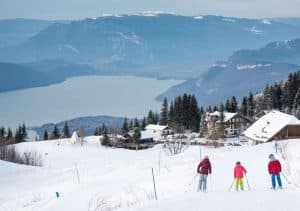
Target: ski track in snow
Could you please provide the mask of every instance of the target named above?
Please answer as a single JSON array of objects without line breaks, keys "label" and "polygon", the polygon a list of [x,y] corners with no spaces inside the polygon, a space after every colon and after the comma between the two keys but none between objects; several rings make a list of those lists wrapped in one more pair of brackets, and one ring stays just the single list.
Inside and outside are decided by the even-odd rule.
[{"label": "ski track in snow", "polygon": [[[57,141],[35,142],[18,144],[17,148],[21,151],[34,149],[43,155],[44,167],[40,168],[19,165],[0,161],[0,211],[61,211],[68,210],[79,211],[95,209],[97,204],[102,203],[101,210],[136,210],[140,211],[169,210],[173,211],[186,210],[190,211],[203,210],[219,211],[224,210],[238,211],[295,210],[300,206],[299,198],[300,194],[299,189],[294,184],[300,184],[300,158],[299,154],[300,146],[300,140],[291,140],[288,144],[289,165],[283,161],[282,162],[285,171],[290,170],[291,175],[288,176],[292,183],[290,186],[282,176],[284,190],[271,191],[270,177],[267,172],[268,154],[274,153],[273,144],[265,144],[257,146],[227,147],[217,149],[201,147],[202,155],[209,154],[212,163],[213,173],[208,179],[208,193],[196,193],[198,176],[193,180],[199,160],[199,146],[191,146],[182,154],[175,156],[167,156],[161,145],[147,150],[139,151],[105,148],[99,145],[98,137],[88,137],[84,146],[70,144],[68,139],[61,140],[61,144],[57,146]],[[249,192],[245,179],[245,192],[227,191],[233,180],[233,166],[239,159],[248,171],[247,177],[251,188]],[[158,201],[154,199],[151,168],[154,168],[156,182]],[[77,165],[80,179],[79,185],[75,169],[75,164]],[[60,192],[60,197],[56,199],[55,192]],[[159,153],[161,157],[160,168],[159,170]],[[280,160],[280,155],[276,154]]]}]

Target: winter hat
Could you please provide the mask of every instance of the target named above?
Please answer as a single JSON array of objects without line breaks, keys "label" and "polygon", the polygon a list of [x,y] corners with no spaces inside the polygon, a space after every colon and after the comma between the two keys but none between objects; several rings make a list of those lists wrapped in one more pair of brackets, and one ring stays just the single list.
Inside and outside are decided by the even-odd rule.
[{"label": "winter hat", "polygon": [[236,165],[240,165],[241,163],[242,162],[238,161],[237,160]]},{"label": "winter hat", "polygon": [[204,159],[208,159],[209,158],[207,154],[206,156],[205,154]]},{"label": "winter hat", "polygon": [[272,154],[270,154],[269,157],[269,159],[274,159],[276,157]]}]

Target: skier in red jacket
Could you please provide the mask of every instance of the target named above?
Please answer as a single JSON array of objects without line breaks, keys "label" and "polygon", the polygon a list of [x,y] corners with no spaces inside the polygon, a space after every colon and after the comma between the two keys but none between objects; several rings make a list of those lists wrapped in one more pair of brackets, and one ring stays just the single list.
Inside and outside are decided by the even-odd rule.
[{"label": "skier in red jacket", "polygon": [[240,190],[238,189],[244,190],[244,186],[243,181],[244,174],[248,173],[247,172],[245,168],[240,164],[242,163],[238,161],[237,160],[236,165],[234,169],[235,186],[236,191]]},{"label": "skier in red jacket", "polygon": [[198,187],[198,191],[202,191],[205,192],[207,188],[207,180],[208,174],[211,174],[211,164],[207,155],[206,155],[202,161],[200,162],[198,166],[197,171],[200,175],[199,183]]},{"label": "skier in red jacket", "polygon": [[280,189],[282,189],[282,182],[280,176],[281,169],[281,165],[279,161],[277,160],[273,154],[270,154],[269,157],[270,161],[268,165],[268,171],[271,176],[272,185],[272,189],[276,190],[276,180],[277,178],[277,182]]}]

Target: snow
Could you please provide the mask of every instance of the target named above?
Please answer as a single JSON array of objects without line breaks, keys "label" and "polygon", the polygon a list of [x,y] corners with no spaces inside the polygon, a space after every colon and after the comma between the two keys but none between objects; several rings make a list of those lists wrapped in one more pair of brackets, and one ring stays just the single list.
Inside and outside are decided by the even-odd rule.
[{"label": "snow", "polygon": [[[270,178],[267,172],[268,154],[275,152],[272,143],[255,146],[213,148],[194,146],[190,146],[181,154],[174,156],[169,156],[160,144],[148,150],[137,151],[107,148],[99,145],[99,137],[87,137],[84,146],[71,144],[69,139],[39,142],[24,143],[16,145],[19,151],[34,149],[43,155],[44,167],[33,167],[18,165],[0,161],[0,182],[1,186],[0,197],[0,211],[60,211],[71,210],[75,211],[94,210],[97,202],[103,201],[103,206],[97,210],[144,211],[161,211],[165,210],[180,211],[185,210],[194,211],[203,210],[218,211],[225,210],[238,211],[242,210],[253,211],[269,211],[296,210],[300,205],[299,197],[300,193],[294,184],[300,182],[300,159],[299,155],[300,145],[300,140],[291,140],[287,142],[290,158],[290,168],[291,174],[287,176],[294,183],[290,185],[283,180],[284,190],[270,191]],[[208,181],[208,193],[200,193],[196,192],[198,177],[194,178],[197,165],[199,161],[199,155],[200,149],[202,156],[208,154],[212,162],[213,172]],[[233,180],[232,175],[234,164],[238,159],[248,170],[247,177],[252,191],[247,190],[243,192],[227,191]],[[151,169],[154,168],[158,200],[154,199]],[[280,155],[275,155],[282,161],[284,170],[287,170],[287,166],[283,161]],[[56,198],[55,192],[59,192],[60,197]],[[77,167],[79,175],[79,181],[76,172]]]},{"label": "snow", "polygon": [[295,124],[300,125],[300,121],[295,117],[291,115],[286,114],[276,110],[273,110],[260,118],[244,132],[245,136],[246,136],[254,140],[265,142],[266,142],[275,135],[283,128],[287,125],[291,125]]},{"label": "snow", "polygon": [[262,34],[263,32],[263,31],[258,29],[254,26],[252,27],[249,29],[250,28],[246,29],[246,30],[258,35]]},{"label": "snow", "polygon": [[[225,123],[227,121],[228,121],[236,115],[238,113],[228,112],[223,112],[224,118]],[[220,116],[221,113],[218,111],[216,111],[212,113],[208,113],[208,115],[213,116]]]},{"label": "snow", "polygon": [[252,69],[264,67],[269,67],[272,65],[270,64],[243,64],[245,65],[238,64],[237,66],[237,70],[243,70]]},{"label": "snow", "polygon": [[221,63],[213,64],[212,67],[218,67],[225,68],[229,65],[225,62],[223,63]]},{"label": "snow", "polygon": [[276,48],[284,48],[291,49],[292,47],[292,41],[290,40],[286,40],[282,41],[276,42]]},{"label": "snow", "polygon": [[64,44],[63,46],[66,48],[70,49],[72,51],[77,54],[80,54],[80,51],[76,48],[69,44]]},{"label": "snow", "polygon": [[228,22],[232,22],[232,23],[236,22],[236,20],[231,18],[224,18],[221,20]]},{"label": "snow", "polygon": [[146,139],[153,138],[153,140],[157,140],[156,141],[160,139],[160,134],[158,133],[152,132],[154,131],[147,130],[145,131],[141,131],[141,139]]},{"label": "snow", "polygon": [[130,34],[126,34],[119,32],[118,34],[124,39],[129,41],[137,45],[141,44],[140,37],[138,36],[133,32]]},{"label": "snow", "polygon": [[102,14],[101,18],[102,17],[105,17],[103,18],[108,17],[115,17],[120,18],[124,16],[117,14],[104,14],[106,13]]},{"label": "snow", "polygon": [[168,127],[169,126],[164,125],[160,125],[150,124],[148,125],[147,125],[145,129],[147,130],[162,131]]},{"label": "snow", "polygon": [[203,16],[195,16],[194,19],[200,20],[204,18]]},{"label": "snow", "polygon": [[71,140],[70,140],[72,144],[74,144],[78,143],[79,139],[79,138],[76,131],[74,131],[72,135]]},{"label": "snow", "polygon": [[260,21],[264,24],[271,25],[272,24],[270,20],[266,19],[264,19]]}]

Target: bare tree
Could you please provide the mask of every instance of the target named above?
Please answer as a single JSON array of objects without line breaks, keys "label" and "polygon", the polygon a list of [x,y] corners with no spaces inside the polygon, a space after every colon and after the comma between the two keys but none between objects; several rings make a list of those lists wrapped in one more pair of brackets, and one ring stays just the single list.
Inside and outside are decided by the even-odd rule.
[{"label": "bare tree", "polygon": [[79,133],[79,135],[81,146],[83,146],[84,139],[85,135],[85,131],[84,126],[83,124],[80,124]]}]

